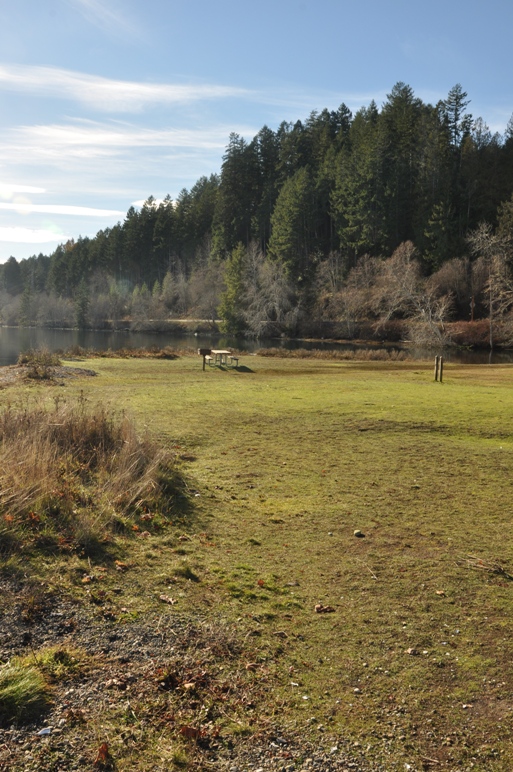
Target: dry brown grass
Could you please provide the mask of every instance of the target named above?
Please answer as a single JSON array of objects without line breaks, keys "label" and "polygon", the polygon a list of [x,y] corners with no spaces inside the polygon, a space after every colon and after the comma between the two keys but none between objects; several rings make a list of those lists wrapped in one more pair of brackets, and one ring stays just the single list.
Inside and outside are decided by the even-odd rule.
[{"label": "dry brown grass", "polygon": [[10,552],[33,547],[90,548],[106,540],[106,529],[113,526],[126,530],[129,519],[155,509],[164,517],[173,497],[173,491],[179,482],[174,471],[174,457],[160,447],[148,436],[139,436],[131,419],[125,415],[116,416],[100,405],[92,408],[84,398],[69,403],[56,399],[52,410],[32,406],[17,407],[9,406],[0,417],[0,508],[3,551]]},{"label": "dry brown grass", "polygon": [[279,348],[268,348],[266,349],[261,349],[256,353],[260,356],[269,357],[303,359],[332,360],[349,361],[382,361],[387,362],[404,361],[412,358],[407,352],[394,349],[386,349],[382,348],[376,349],[336,350],[304,349],[305,348],[290,350]]},{"label": "dry brown grass", "polygon": [[174,360],[185,354],[191,354],[193,350],[176,349],[170,346],[161,347],[154,344],[154,346],[134,348],[126,348],[118,349],[114,351],[110,349],[104,350],[88,349],[78,346],[74,346],[63,353],[63,358],[67,359],[80,358],[114,358],[118,359],[137,358],[165,359]]}]

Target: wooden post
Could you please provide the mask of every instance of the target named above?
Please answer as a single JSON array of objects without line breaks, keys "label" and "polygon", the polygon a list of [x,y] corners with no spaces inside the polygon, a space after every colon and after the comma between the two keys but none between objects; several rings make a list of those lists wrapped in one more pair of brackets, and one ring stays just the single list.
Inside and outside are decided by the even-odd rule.
[{"label": "wooden post", "polygon": [[440,356],[439,369],[439,380],[441,384],[443,381],[443,356]]},{"label": "wooden post", "polygon": [[439,367],[439,357],[438,354],[435,358],[434,378],[435,381],[438,381]]}]

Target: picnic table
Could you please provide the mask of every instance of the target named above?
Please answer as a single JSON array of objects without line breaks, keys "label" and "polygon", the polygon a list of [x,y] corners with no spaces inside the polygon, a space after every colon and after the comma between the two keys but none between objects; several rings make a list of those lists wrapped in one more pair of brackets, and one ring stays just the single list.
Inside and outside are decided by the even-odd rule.
[{"label": "picnic table", "polygon": [[239,358],[238,356],[234,356],[231,350],[223,349],[198,349],[198,354],[203,355],[203,370],[205,370],[205,365],[214,366],[238,367]]},{"label": "picnic table", "polygon": [[221,349],[212,349],[211,352],[214,357],[215,364],[223,365],[228,365],[228,358],[233,353],[229,350]]}]

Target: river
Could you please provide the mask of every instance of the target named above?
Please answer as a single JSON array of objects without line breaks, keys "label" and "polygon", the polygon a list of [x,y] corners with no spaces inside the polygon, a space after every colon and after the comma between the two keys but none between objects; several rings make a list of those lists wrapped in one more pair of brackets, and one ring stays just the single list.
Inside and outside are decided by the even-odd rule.
[{"label": "river", "polygon": [[[131,332],[126,330],[110,331],[91,331],[68,329],[24,328],[0,327],[0,366],[15,364],[20,353],[32,349],[45,348],[52,352],[68,350],[76,345],[86,349],[105,350],[117,350],[121,348],[143,348],[156,345],[160,347],[170,346],[174,348],[197,348],[201,347],[234,348],[252,353],[262,348],[273,348],[296,349],[300,348],[334,350],[355,350],[359,348],[382,348],[376,344],[360,345],[327,341],[311,341],[279,339],[235,339],[228,336],[188,333],[155,333]],[[467,364],[500,364],[513,362],[513,351],[499,352],[459,350],[455,348],[448,348],[443,351],[428,351],[424,349],[407,349],[415,359],[431,359],[438,353],[443,353],[445,361]],[[401,349],[400,345],[389,347]]]}]

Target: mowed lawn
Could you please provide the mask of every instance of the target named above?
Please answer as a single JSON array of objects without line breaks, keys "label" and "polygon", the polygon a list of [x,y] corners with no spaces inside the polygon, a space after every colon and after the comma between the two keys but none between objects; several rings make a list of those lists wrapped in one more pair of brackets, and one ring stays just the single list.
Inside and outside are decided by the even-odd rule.
[{"label": "mowed lawn", "polygon": [[[82,396],[131,413],[138,423],[176,450],[188,480],[193,510],[184,526],[181,550],[171,549],[162,536],[151,536],[139,549],[130,581],[118,601],[140,615],[164,588],[170,565],[183,560],[199,580],[187,583],[169,614],[189,609],[238,621],[243,634],[253,636],[256,661],[272,686],[258,711],[315,739],[343,737],[389,768],[511,770],[513,687],[513,516],[513,366],[446,366],[443,384],[434,382],[431,363],[369,363],[242,357],[239,370],[201,369],[201,357],[183,356],[175,360],[95,359],[83,363],[98,376],[67,382],[64,388],[37,386],[28,389],[29,399]],[[5,389],[0,400],[12,399],[14,391]]]}]

